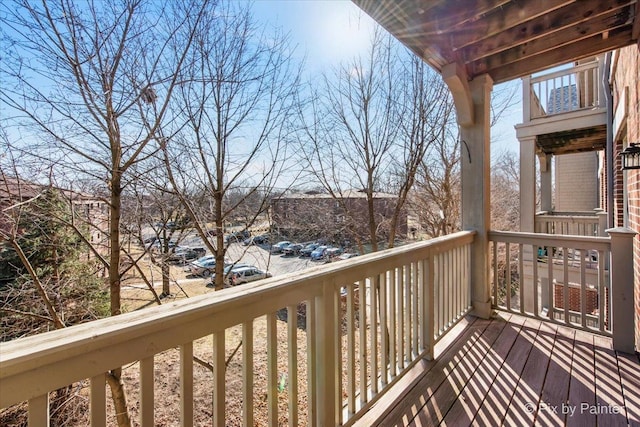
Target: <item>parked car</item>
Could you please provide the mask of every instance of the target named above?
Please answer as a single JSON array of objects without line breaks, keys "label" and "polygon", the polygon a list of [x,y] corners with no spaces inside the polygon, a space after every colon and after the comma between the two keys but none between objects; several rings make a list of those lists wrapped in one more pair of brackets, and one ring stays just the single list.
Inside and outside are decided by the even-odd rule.
[{"label": "parked car", "polygon": [[344,260],[352,258],[358,256],[358,253],[343,253],[336,258],[339,260]]},{"label": "parked car", "polygon": [[[156,239],[149,247],[152,251],[162,251],[164,248],[164,240],[160,239]],[[169,250],[170,251],[178,245],[175,241],[167,241],[167,246]]]},{"label": "parked car", "polygon": [[338,256],[343,253],[341,252],[344,251],[340,248],[334,247],[331,247],[327,248],[324,254],[324,257],[327,258],[333,258]]},{"label": "parked car", "polygon": [[319,260],[323,258],[328,247],[323,245],[322,246],[318,246],[316,249],[311,252],[310,256],[312,260]]},{"label": "parked car", "polygon": [[316,243],[310,243],[312,244],[307,244],[305,247],[300,250],[300,256],[303,257],[309,257],[311,254],[320,244]]},{"label": "parked car", "polygon": [[300,252],[304,247],[304,245],[300,244],[296,244],[294,243],[287,246],[282,249],[283,256],[291,256],[298,255]]},{"label": "parked car", "polygon": [[[246,263],[234,263],[236,264],[231,263],[231,264],[226,265],[223,271],[223,274],[225,278],[225,283],[230,272],[236,269],[244,268],[248,267],[252,267],[254,266]],[[211,283],[215,283],[216,275],[214,272],[211,276]]]},{"label": "parked car", "polygon": [[225,279],[225,283],[229,283],[233,286],[258,280],[270,277],[272,277],[271,273],[253,266],[249,267],[235,268],[231,270],[229,275]]},{"label": "parked car", "polygon": [[189,270],[191,274],[195,275],[206,276],[210,276],[214,272],[216,264],[215,256],[208,257],[204,257],[193,262],[189,266]]},{"label": "parked car", "polygon": [[197,247],[193,248],[190,247],[176,246],[168,258],[168,261],[175,262],[180,262],[185,263],[188,261],[195,260],[201,257],[206,253],[206,249],[201,247]]},{"label": "parked car", "polygon": [[289,241],[281,241],[277,243],[273,245],[272,244],[271,251],[273,253],[281,253],[285,247],[291,244],[291,242]]},{"label": "parked car", "polygon": [[267,235],[257,235],[259,236],[254,236],[246,239],[243,241],[243,245],[247,246],[253,244],[259,245],[268,243],[269,241],[269,236]]},{"label": "parked car", "polygon": [[246,239],[250,237],[250,234],[248,230],[243,230],[241,231],[233,232],[224,237],[225,243],[241,242]]}]

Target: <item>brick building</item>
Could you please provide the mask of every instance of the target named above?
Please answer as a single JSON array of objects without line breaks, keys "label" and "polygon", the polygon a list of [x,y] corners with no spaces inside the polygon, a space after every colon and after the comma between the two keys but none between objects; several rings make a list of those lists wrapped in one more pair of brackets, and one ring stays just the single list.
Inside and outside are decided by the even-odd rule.
[{"label": "brick building", "polygon": [[[102,200],[92,195],[30,182],[22,179],[0,175],[0,210],[4,210],[13,205],[26,202],[36,197],[44,191],[52,188],[59,191],[65,201],[71,205],[74,213],[74,220],[79,227],[86,230],[86,239],[101,253],[107,253],[109,240],[107,233],[109,222],[109,210],[107,204]],[[7,210],[5,215],[0,216],[0,227],[7,231],[12,225],[11,213]],[[87,250],[87,257],[92,257],[92,252]]]},{"label": "brick building", "polygon": [[[342,240],[350,240],[358,237],[369,241],[369,226],[368,201],[366,193],[356,190],[349,190],[342,193],[340,197],[334,197],[329,194],[313,192],[305,193],[296,193],[282,196],[273,200],[271,204],[271,212],[273,224],[282,234],[303,240],[309,240],[323,238],[334,240],[337,244]],[[388,238],[390,224],[394,213],[397,200],[395,195],[383,193],[374,193],[372,201],[379,240]],[[407,234],[407,210],[402,208],[396,230],[396,237],[405,238]]]},{"label": "brick building", "polygon": [[[622,171],[620,153],[632,143],[640,143],[640,45],[636,44],[614,51],[611,58],[610,83],[612,99],[612,121],[611,125],[613,146],[613,162],[612,175],[613,183],[609,187],[613,193],[604,204],[608,208],[609,203],[614,203],[611,210],[613,226],[626,226],[636,232],[640,233],[640,170],[632,170]],[[634,274],[636,329],[636,343],[640,343],[640,234],[635,234],[634,243]]]}]

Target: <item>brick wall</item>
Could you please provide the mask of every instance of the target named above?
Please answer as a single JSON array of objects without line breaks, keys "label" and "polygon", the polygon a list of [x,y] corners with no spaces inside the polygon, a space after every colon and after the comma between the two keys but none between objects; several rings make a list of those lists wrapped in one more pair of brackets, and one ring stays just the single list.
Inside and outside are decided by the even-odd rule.
[{"label": "brick wall", "polygon": [[[627,115],[625,124],[620,124],[621,134],[615,135],[618,153],[622,147],[622,143],[640,142],[640,80],[639,76],[640,64],[640,44],[619,49],[612,73],[613,101],[614,112],[618,108],[621,102],[626,102]],[[628,226],[639,234],[640,232],[640,171],[626,171],[627,184],[625,190],[628,196]],[[640,351],[640,234],[634,237],[634,278],[635,300],[636,348]],[[616,184],[619,184],[621,189],[623,176],[620,170],[620,159],[617,154],[615,158],[614,174],[616,174]],[[616,225],[622,225],[624,211],[616,208]],[[621,96],[626,92],[626,97]]]},{"label": "brick wall", "polygon": [[[587,288],[586,293],[585,312],[595,316],[599,314],[599,308],[598,304],[599,300],[598,295],[598,289]],[[581,312],[581,290],[579,285],[571,285],[570,283],[568,290],[569,310],[579,313]],[[560,284],[554,284],[554,297],[553,306],[557,309],[564,310],[564,285]],[[604,305],[605,309],[609,307],[609,296],[608,289],[605,288],[605,300]],[[605,329],[609,324],[609,315],[608,310],[605,313]]]},{"label": "brick wall", "polygon": [[[555,190],[555,210],[562,212],[581,212],[591,211],[599,206],[598,195],[597,171],[598,165],[598,152],[586,152],[582,153],[559,155],[555,157],[555,173],[556,177]],[[576,183],[581,183],[577,187]]]}]

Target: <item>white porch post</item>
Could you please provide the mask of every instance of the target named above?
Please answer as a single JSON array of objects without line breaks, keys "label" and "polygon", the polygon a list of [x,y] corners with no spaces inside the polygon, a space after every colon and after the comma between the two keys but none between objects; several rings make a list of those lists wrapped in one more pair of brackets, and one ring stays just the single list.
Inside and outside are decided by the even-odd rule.
[{"label": "white porch post", "polygon": [[635,340],[634,287],[633,244],[633,239],[636,234],[631,228],[620,227],[606,230],[611,237],[610,291],[610,308],[612,315],[613,349],[627,353],[634,353],[636,346]]},{"label": "white porch post", "polygon": [[535,154],[535,138],[527,138],[525,139],[520,139],[520,179],[519,184],[520,206],[520,232],[535,232],[536,192],[536,177]]},{"label": "white porch post", "polygon": [[[520,209],[520,231],[533,233],[537,231],[535,227],[536,199],[536,166],[535,137],[529,137],[520,139],[520,179],[519,183]],[[533,272],[532,267],[535,258],[532,247],[527,245],[523,249],[523,259],[525,267],[523,274],[526,279],[522,281],[525,285],[523,290],[524,296],[524,310],[528,312],[534,312]],[[543,168],[543,159],[541,159],[541,171]],[[542,282],[544,288],[544,279]]]},{"label": "white porch post", "polygon": [[471,257],[471,297],[474,315],[487,319],[491,314],[489,253],[488,233],[490,226],[490,97],[493,85],[493,81],[489,75],[478,76],[469,82],[464,71],[458,64],[449,64],[443,68],[442,75],[453,95],[457,113],[458,122],[461,127],[461,143],[462,205],[462,230],[473,230],[477,232],[472,248]]},{"label": "white porch post", "polygon": [[[552,201],[552,179],[551,162],[552,156],[549,154],[542,154],[538,156],[540,165],[540,175],[541,173],[540,181],[541,211],[550,212],[553,210]],[[535,181],[533,181],[534,189],[535,187]]]}]

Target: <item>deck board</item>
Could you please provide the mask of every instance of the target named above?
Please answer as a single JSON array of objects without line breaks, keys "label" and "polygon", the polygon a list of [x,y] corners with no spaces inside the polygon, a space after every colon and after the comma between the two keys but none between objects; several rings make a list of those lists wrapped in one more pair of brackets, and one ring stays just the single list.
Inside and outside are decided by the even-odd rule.
[{"label": "deck board", "polygon": [[595,405],[595,384],[593,380],[595,378],[594,365],[595,361],[594,346],[594,336],[582,331],[576,331],[573,353],[573,358],[571,370],[571,378],[569,388],[569,397],[567,403],[570,409],[576,408],[571,415],[567,414],[565,418],[568,427],[578,427],[596,425],[596,416],[589,411],[581,410],[581,405],[585,404],[590,405]]},{"label": "deck board", "polygon": [[512,347],[518,339],[521,327],[526,319],[519,317],[512,322],[508,323],[492,346],[489,351],[477,367],[473,369],[473,374],[466,383],[463,389],[446,415],[442,422],[443,425],[469,425],[482,404],[487,393],[501,369],[504,362]]},{"label": "deck board", "polygon": [[506,408],[508,408],[529,355],[533,347],[541,322],[534,319],[527,319],[521,330],[513,349],[508,355],[505,361],[505,369],[502,370],[502,375],[497,375],[491,387],[486,394],[482,405],[477,411],[471,425],[478,426],[483,426],[495,424],[496,420],[502,420]]},{"label": "deck board", "polygon": [[557,331],[557,325],[542,323],[538,331],[534,345],[528,356],[517,386],[505,414],[503,421],[503,425],[532,425],[535,419],[535,412],[538,406],[542,389],[548,366],[549,365]]},{"label": "deck board", "polygon": [[428,426],[439,425],[442,420],[451,407],[456,401],[458,396],[475,371],[477,367],[487,355],[496,341],[507,324],[505,321],[491,321],[484,332],[471,348],[454,368],[450,370],[445,370],[446,376],[446,380],[441,382],[433,394],[422,407],[409,426]]},{"label": "deck board", "polygon": [[[446,378],[445,371],[457,365],[465,353],[469,351],[482,334],[490,322],[486,320],[475,319],[450,347],[437,357],[436,363],[428,370],[422,373],[419,378],[400,394],[395,403],[391,403],[383,400],[376,406],[383,407],[387,406],[393,408],[386,414],[382,410],[383,418],[378,421],[368,418],[363,418],[364,423],[359,424],[365,426],[378,425],[383,426],[406,425],[414,418],[418,411],[431,397],[434,391]],[[408,401],[415,402],[415,405],[405,406],[398,402],[406,402]],[[421,384],[429,384],[422,388]]]},{"label": "deck board", "polygon": [[[617,359],[611,345],[611,340],[596,336],[594,340],[597,349],[595,355],[596,406],[598,426],[618,426],[626,424],[626,413],[622,393],[620,376],[617,367]],[[608,409],[620,409],[620,413],[612,413]]]},{"label": "deck board", "polygon": [[564,414],[563,410],[567,408],[566,404],[569,392],[570,373],[572,358],[572,353],[575,334],[575,330],[559,327],[543,387],[540,401],[538,405],[536,417],[536,423],[547,426],[564,424]]},{"label": "deck board", "polygon": [[477,319],[465,320],[463,328],[459,328],[455,338],[448,338],[449,346],[436,353],[435,361],[416,364],[408,379],[397,383],[398,389],[378,401],[369,412],[353,425],[360,426],[387,426],[550,425],[586,426],[621,425],[640,426],[640,356],[618,353],[612,349],[611,339],[559,325],[500,312],[495,318],[488,320]]}]

